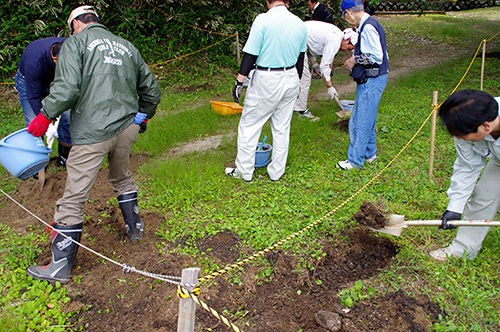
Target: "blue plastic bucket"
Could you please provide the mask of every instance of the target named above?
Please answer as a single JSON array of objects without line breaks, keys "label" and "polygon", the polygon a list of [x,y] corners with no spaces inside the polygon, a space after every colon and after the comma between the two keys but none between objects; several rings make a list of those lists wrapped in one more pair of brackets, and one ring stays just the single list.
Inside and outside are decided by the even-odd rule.
[{"label": "blue plastic bucket", "polygon": [[354,110],[355,102],[354,100],[340,100],[341,105],[343,106],[344,110],[348,111],[352,111]]},{"label": "blue plastic bucket", "polygon": [[271,158],[272,146],[268,144],[264,144],[261,149],[257,148],[255,156],[255,167],[264,167],[270,162]]},{"label": "blue plastic bucket", "polygon": [[24,180],[36,174],[48,165],[52,150],[46,147],[43,141],[40,137],[36,137],[27,132],[27,128],[24,128],[13,133],[7,136],[0,141],[0,162],[13,176]]}]

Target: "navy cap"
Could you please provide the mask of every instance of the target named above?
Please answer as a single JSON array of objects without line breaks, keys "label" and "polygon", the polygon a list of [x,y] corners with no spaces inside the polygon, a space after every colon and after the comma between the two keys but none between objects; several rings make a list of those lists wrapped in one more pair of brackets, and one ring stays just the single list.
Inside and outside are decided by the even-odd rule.
[{"label": "navy cap", "polygon": [[356,6],[361,5],[363,4],[362,0],[342,0],[341,5],[341,11],[343,12],[346,10]]}]

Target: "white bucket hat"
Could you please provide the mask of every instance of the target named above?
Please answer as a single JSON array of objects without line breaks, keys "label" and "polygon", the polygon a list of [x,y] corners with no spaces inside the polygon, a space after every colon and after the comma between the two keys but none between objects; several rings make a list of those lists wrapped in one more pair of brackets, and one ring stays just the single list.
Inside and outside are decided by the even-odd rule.
[{"label": "white bucket hat", "polygon": [[78,7],[72,11],[68,18],[67,23],[69,28],[71,29],[71,24],[74,19],[79,16],[83,14],[89,14],[87,13],[94,14],[97,18],[98,16],[93,6],[88,5],[84,5],[79,7]]}]

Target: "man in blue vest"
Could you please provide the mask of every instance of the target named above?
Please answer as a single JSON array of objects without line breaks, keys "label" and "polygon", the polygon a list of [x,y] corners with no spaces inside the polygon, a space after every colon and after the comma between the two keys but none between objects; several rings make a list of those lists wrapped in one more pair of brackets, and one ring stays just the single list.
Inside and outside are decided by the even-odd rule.
[{"label": "man in blue vest", "polygon": [[343,0],[341,4],[342,16],[351,26],[356,27],[359,34],[358,42],[355,46],[354,55],[345,61],[345,66],[351,71],[351,75],[357,84],[355,106],[349,121],[349,133],[350,141],[347,156],[348,160],[338,162],[338,166],[344,170],[349,170],[362,167],[365,162],[371,163],[377,158],[376,137],[375,126],[379,103],[388,80],[388,56],[386,48],[386,39],[384,29],[378,21],[365,12],[362,0]]}]

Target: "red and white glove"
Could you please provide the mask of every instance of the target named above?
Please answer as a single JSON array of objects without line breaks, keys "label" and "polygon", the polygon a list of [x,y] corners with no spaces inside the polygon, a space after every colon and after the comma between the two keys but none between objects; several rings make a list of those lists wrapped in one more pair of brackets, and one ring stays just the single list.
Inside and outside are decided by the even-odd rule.
[{"label": "red and white glove", "polygon": [[27,128],[27,131],[31,134],[36,137],[40,137],[44,135],[46,132],[51,122],[48,118],[47,118],[41,113],[39,113],[29,124]]}]

